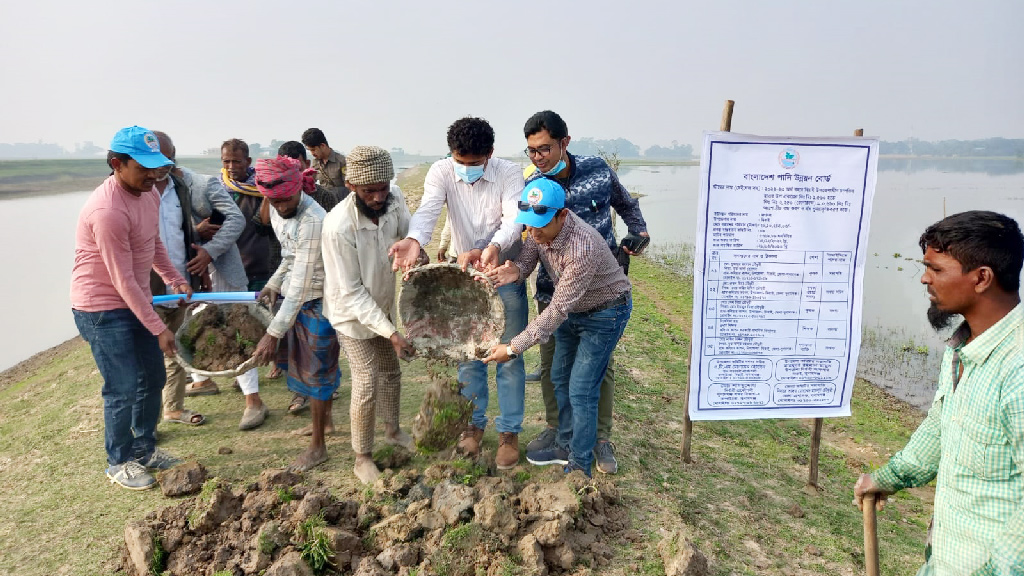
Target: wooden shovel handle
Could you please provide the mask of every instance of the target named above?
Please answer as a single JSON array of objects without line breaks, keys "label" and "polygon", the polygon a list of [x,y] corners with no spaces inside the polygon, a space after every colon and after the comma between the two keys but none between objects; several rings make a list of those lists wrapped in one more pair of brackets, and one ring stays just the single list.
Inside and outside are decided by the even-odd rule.
[{"label": "wooden shovel handle", "polygon": [[865,572],[867,576],[879,576],[879,561],[875,505],[876,503],[876,493],[869,493],[864,495],[863,500],[864,549],[865,559]]}]

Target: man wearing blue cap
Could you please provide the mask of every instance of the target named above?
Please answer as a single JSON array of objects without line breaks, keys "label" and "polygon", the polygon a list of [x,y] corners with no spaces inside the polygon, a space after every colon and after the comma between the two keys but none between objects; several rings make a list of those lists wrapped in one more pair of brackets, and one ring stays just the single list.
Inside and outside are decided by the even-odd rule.
[{"label": "man wearing blue cap", "polygon": [[141,490],[155,486],[156,480],[146,469],[167,469],[179,461],[155,447],[155,431],[160,414],[165,372],[161,351],[169,357],[175,353],[174,335],[161,320],[151,304],[150,269],[155,269],[168,287],[191,298],[192,289],[172,263],[159,237],[159,196],[154,189],[159,169],[173,163],[159,152],[159,141],[152,131],[136,126],[120,130],[113,139],[106,159],[113,172],[91,195],[79,215],[76,233],[76,250],[71,285],[71,301],[76,324],[83,339],[88,342],[103,379],[105,445],[108,462],[106,474],[110,481],[128,489]]},{"label": "man wearing blue cap", "polygon": [[504,362],[519,357],[527,349],[555,335],[555,352],[552,364],[552,377],[558,408],[558,428],[555,442],[548,448],[527,452],[527,460],[536,465],[562,464],[567,472],[580,469],[589,477],[597,435],[598,403],[601,385],[612,353],[627,324],[632,309],[631,284],[601,234],[565,206],[565,192],[560,184],[548,178],[539,178],[528,183],[522,193],[516,222],[523,223],[530,234],[517,258],[489,271],[488,275],[499,287],[530,276],[539,260],[555,283],[551,303],[518,335],[507,344],[498,344],[484,361]]}]

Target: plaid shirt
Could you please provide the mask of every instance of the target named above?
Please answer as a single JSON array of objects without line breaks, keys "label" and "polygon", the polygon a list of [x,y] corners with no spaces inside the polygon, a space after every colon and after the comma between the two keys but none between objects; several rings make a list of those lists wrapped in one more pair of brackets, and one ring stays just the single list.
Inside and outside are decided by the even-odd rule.
[{"label": "plaid shirt", "polygon": [[278,291],[285,299],[267,330],[268,334],[280,339],[292,327],[300,310],[305,302],[323,297],[325,276],[321,247],[322,222],[326,215],[323,209],[309,196],[303,193],[296,214],[291,218],[282,218],[275,209],[271,209],[271,224],[282,248],[282,261],[266,286]]},{"label": "plaid shirt", "polygon": [[[929,413],[903,450],[872,475],[875,483],[885,491],[921,486],[937,478],[933,517],[932,554],[918,575],[1015,575],[1024,574],[1024,367],[1024,308],[1020,303],[1002,319],[965,345],[970,329],[964,322],[950,340],[943,359],[938,391]],[[962,364],[962,375],[956,376]]]},{"label": "plaid shirt", "polygon": [[335,192],[340,196],[346,196],[345,180],[346,160],[345,156],[336,151],[332,150],[325,163],[314,157],[312,163],[312,167],[316,169],[318,174],[317,183],[327,189]]},{"label": "plaid shirt", "polygon": [[599,232],[570,211],[566,211],[567,217],[560,232],[549,245],[539,245],[529,236],[525,242],[522,250],[514,262],[520,270],[520,279],[531,274],[539,259],[554,281],[554,292],[549,306],[521,333],[513,338],[509,345],[515,353],[521,353],[539,342],[547,340],[571,313],[585,313],[613,300],[631,289],[631,284]]}]

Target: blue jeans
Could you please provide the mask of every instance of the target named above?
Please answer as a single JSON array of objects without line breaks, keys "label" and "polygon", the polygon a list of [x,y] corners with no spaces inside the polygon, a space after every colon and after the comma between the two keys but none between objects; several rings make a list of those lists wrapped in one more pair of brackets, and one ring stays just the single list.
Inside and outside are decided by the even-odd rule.
[{"label": "blue jeans", "polygon": [[90,345],[93,356],[104,381],[101,392],[104,403],[104,434],[108,465],[118,465],[137,458],[148,458],[155,449],[155,432],[162,404],[162,392],[166,379],[162,352],[159,347],[158,339],[149,332],[129,309],[116,309],[98,312],[73,311],[76,324],[81,335]]},{"label": "blue jeans", "polygon": [[[497,393],[500,410],[500,414],[494,419],[497,432],[521,432],[525,408],[525,368],[522,356],[514,360],[497,364],[496,371]],[[486,411],[488,404],[488,376],[487,365],[479,361],[471,361],[458,364],[458,381],[463,384],[462,394],[473,402],[475,407],[471,419],[471,424],[483,430],[487,423]],[[528,317],[528,302],[525,281],[499,287],[497,291],[504,305],[505,327],[501,342],[507,343],[526,328]]]},{"label": "blue jeans", "polygon": [[569,460],[590,473],[597,436],[598,407],[601,385],[613,351],[631,315],[632,299],[620,305],[591,313],[571,313],[555,333],[555,346],[551,376],[558,405],[558,425],[557,445],[569,452]]}]

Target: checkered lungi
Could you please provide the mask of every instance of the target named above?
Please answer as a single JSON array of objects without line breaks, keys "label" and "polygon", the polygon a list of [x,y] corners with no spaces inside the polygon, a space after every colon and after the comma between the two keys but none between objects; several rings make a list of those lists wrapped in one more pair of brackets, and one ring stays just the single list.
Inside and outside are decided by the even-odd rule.
[{"label": "checkered lungi", "polygon": [[277,365],[283,370],[287,370],[287,386],[292,392],[323,401],[329,400],[340,384],[341,373],[338,363],[340,347],[335,331],[322,312],[322,299],[318,298],[307,302],[302,306],[293,326],[280,341],[277,356]]},{"label": "checkered lungi", "polygon": [[341,342],[346,353],[351,371],[351,391],[350,412],[352,447],[356,454],[372,453],[374,440],[375,416],[379,416],[383,423],[397,425],[399,420],[401,374],[397,355],[389,340],[379,336],[368,339],[356,339],[341,334]]}]

